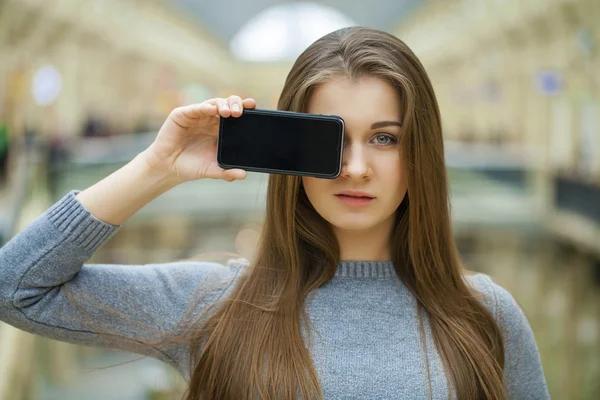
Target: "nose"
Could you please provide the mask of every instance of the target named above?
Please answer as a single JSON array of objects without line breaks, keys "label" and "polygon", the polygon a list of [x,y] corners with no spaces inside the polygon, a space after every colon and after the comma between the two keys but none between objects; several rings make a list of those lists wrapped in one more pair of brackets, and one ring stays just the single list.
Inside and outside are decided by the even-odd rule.
[{"label": "nose", "polygon": [[371,173],[365,149],[358,143],[352,145],[348,145],[344,150],[342,158],[342,165],[341,176],[348,178],[364,179],[369,177]]}]

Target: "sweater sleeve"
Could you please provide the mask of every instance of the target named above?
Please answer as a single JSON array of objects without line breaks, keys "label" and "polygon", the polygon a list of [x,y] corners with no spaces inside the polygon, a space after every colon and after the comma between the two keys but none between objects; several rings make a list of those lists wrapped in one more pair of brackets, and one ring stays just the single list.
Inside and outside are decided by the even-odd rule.
[{"label": "sweater sleeve", "polygon": [[243,264],[232,260],[226,265],[208,262],[185,262],[139,265],[99,264],[83,264],[121,227],[108,224],[94,217],[75,196],[79,191],[73,190],[44,212],[0,249],[0,320],[30,333],[70,343],[117,349],[151,356],[180,369],[186,356],[181,346],[172,344],[142,348],[135,345],[152,343],[177,326],[193,300],[196,305],[189,316],[194,319],[199,318],[231,287]]},{"label": "sweater sleeve", "polygon": [[509,291],[493,281],[491,277],[485,274],[476,275],[483,281],[484,290],[489,296],[489,304],[503,335],[504,345],[505,365],[504,369],[509,399],[550,399],[539,353],[532,329],[522,309]]}]

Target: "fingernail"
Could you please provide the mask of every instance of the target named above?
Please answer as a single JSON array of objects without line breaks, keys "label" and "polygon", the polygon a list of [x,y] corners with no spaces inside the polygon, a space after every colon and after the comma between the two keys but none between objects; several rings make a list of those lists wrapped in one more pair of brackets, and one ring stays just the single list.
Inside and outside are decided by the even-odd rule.
[{"label": "fingernail", "polygon": [[233,104],[231,108],[232,111],[239,111],[240,109],[238,104]]}]

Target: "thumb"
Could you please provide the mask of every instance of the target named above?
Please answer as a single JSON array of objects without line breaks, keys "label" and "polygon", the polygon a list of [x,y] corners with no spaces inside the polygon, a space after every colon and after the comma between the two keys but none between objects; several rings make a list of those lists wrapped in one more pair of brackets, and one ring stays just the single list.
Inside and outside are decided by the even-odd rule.
[{"label": "thumb", "polygon": [[236,180],[242,180],[246,178],[247,174],[245,170],[239,169],[227,169],[229,170],[224,170],[224,179],[231,182],[231,181]]}]

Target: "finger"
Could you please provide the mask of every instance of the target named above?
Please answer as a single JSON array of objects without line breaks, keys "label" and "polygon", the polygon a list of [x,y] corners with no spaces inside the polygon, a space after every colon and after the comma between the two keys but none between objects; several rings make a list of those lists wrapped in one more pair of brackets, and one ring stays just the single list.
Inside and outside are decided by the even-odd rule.
[{"label": "finger", "polygon": [[255,108],[256,106],[256,101],[252,98],[247,98],[242,101],[243,108]]},{"label": "finger", "polygon": [[218,120],[219,116],[219,112],[218,103],[219,98],[213,98],[206,100],[200,104],[204,104],[203,108],[207,111],[206,115],[211,115],[217,118]]},{"label": "finger", "polygon": [[218,98],[210,98],[212,99],[208,99],[204,101],[204,103],[208,103],[211,104],[216,105],[217,103]]},{"label": "finger", "polygon": [[248,173],[244,170],[240,169],[227,169],[229,170],[224,170],[224,179],[231,182],[231,181],[236,180],[242,180],[246,178],[247,174]]},{"label": "finger", "polygon": [[228,104],[231,111],[231,115],[235,117],[240,116],[242,113],[242,100],[239,96],[235,95],[233,95],[228,98]]},{"label": "finger", "polygon": [[171,115],[174,121],[176,121],[180,126],[187,127],[191,126],[199,117],[205,116],[216,115],[217,111],[217,107],[213,105],[205,103],[197,103],[184,106],[178,107],[173,110]]},{"label": "finger", "polygon": [[234,180],[240,180],[246,178],[246,171],[239,169],[224,169],[220,167],[215,163],[208,166],[207,176],[211,177],[215,179],[222,179],[230,182]]},{"label": "finger", "polygon": [[192,104],[190,105],[178,107],[172,110],[169,117],[176,123],[182,127],[186,128],[192,125],[197,119],[199,115],[199,104]]},{"label": "finger", "polygon": [[212,116],[217,114],[218,109],[216,105],[207,102],[203,102],[198,105],[197,109],[199,114]]},{"label": "finger", "polygon": [[223,117],[228,117],[232,114],[230,114],[230,110],[226,99],[220,98],[216,99],[216,101],[218,109],[218,113]]}]

